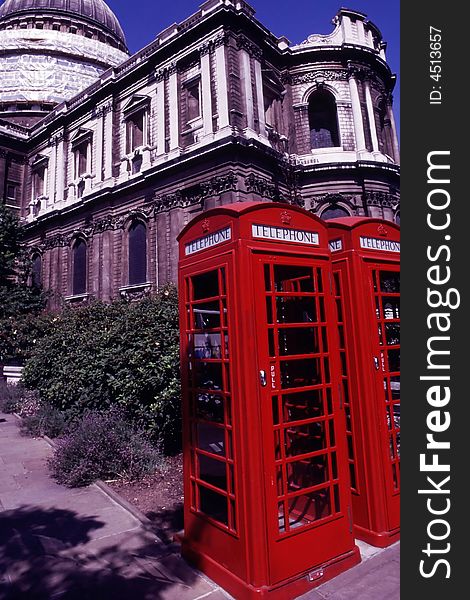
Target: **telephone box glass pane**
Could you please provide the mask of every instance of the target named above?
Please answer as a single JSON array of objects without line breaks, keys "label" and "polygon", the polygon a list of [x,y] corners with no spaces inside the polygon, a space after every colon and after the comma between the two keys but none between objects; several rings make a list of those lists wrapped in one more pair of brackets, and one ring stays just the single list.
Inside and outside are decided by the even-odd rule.
[{"label": "telephone box glass pane", "polygon": [[219,285],[218,270],[214,270],[203,274],[192,277],[193,291],[193,300],[197,300],[219,296]]},{"label": "telephone box glass pane", "polygon": [[295,427],[291,426],[285,432],[285,451],[287,457],[312,453],[324,449],[327,445],[325,427],[323,421]]},{"label": "telephone box glass pane", "polygon": [[[236,518],[235,509],[235,487],[232,442],[232,429],[230,383],[228,321],[225,267],[220,267],[208,272],[187,278],[185,288],[188,295],[187,343],[188,353],[190,393],[192,397],[190,418],[191,422],[191,505],[193,509],[208,516],[235,531]],[[219,489],[220,493],[205,487],[204,483]]]},{"label": "telephone box glass pane", "polygon": [[308,494],[296,496],[289,501],[289,527],[293,529],[311,524],[315,521],[331,515],[331,502],[329,489],[325,489],[320,491]]},{"label": "telephone box glass pane", "polygon": [[317,322],[317,311],[314,297],[276,297],[276,309],[277,323],[312,323]]},{"label": "telephone box glass pane", "polygon": [[200,479],[224,491],[227,489],[227,484],[226,463],[224,462],[213,459],[204,455],[199,455],[199,459]]},{"label": "telephone box glass pane", "polygon": [[196,414],[197,418],[217,423],[224,423],[224,399],[221,395],[208,393],[201,393],[197,395],[196,402]]},{"label": "telephone box glass pane", "polygon": [[226,496],[224,496],[202,486],[199,486],[200,510],[207,515],[217,521],[227,526],[228,526],[228,509]]},{"label": "telephone box glass pane", "polygon": [[400,273],[392,271],[392,272],[381,271],[379,275],[380,281],[380,288],[381,292],[396,293],[400,293]]},{"label": "telephone box glass pane", "polygon": [[321,382],[321,368],[319,359],[302,359],[298,360],[281,361],[280,365],[281,371],[281,385],[282,389],[313,386]]},{"label": "telephone box glass pane", "polygon": [[294,394],[287,394],[282,397],[283,409],[283,416],[284,422],[298,421],[320,417],[324,415],[323,395],[322,390],[311,390],[311,391]]},{"label": "telephone box glass pane", "polygon": [[396,493],[400,488],[400,375],[400,295],[400,275],[398,271],[383,271],[377,270],[372,272],[373,281],[379,283],[374,286],[375,291],[379,332],[380,337],[379,342],[382,347],[380,364],[383,374],[384,387],[385,413],[388,435],[387,443],[389,448],[390,474],[391,487]]},{"label": "telephone box glass pane", "polygon": [[279,292],[315,292],[313,274],[313,269],[310,267],[279,265],[274,265],[274,278],[275,290]]},{"label": "telephone box glass pane", "polygon": [[293,355],[316,354],[320,352],[318,337],[318,330],[313,328],[286,328],[282,329],[279,329],[279,354],[282,356]]},{"label": "telephone box glass pane", "polygon": [[327,454],[317,456],[287,464],[287,475],[289,491],[295,491],[312,487],[325,483],[329,480],[328,465]]},{"label": "telephone box glass pane", "polygon": [[215,302],[210,302],[196,305],[193,310],[194,316],[195,329],[199,329],[202,330],[219,328],[221,325],[220,310],[219,301]]},{"label": "telephone box glass pane", "polygon": [[225,433],[224,428],[214,426],[214,425],[204,423],[200,423],[197,425],[198,443],[198,448],[216,455],[223,456],[225,455]]}]

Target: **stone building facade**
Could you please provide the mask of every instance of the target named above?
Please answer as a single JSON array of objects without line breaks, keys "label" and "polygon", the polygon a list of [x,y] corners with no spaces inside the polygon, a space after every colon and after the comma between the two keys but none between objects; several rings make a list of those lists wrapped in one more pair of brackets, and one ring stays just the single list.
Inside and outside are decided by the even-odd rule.
[{"label": "stone building facade", "polygon": [[34,278],[55,293],[52,307],[63,301],[81,302],[91,298],[137,297],[177,278],[177,235],[185,224],[200,211],[236,201],[276,201],[300,205],[324,218],[348,215],[366,215],[399,221],[399,155],[392,105],[395,78],[387,64],[383,39],[379,29],[361,13],[341,8],[335,19],[331,35],[312,35],[298,46],[272,34],[256,19],[254,9],[242,0],[208,0],[188,19],[161,32],[152,43],[129,58],[121,27],[103,0],[7,0],[0,8],[0,197],[21,215],[33,258]]}]

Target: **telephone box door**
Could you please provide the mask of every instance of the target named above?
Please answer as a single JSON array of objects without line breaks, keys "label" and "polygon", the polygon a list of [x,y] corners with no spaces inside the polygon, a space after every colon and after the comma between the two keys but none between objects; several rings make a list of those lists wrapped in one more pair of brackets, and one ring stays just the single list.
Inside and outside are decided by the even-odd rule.
[{"label": "telephone box door", "polygon": [[263,435],[266,511],[269,551],[269,569],[272,585],[316,564],[321,564],[325,555],[334,557],[343,553],[352,528],[345,523],[345,519],[351,519],[344,424],[338,389],[331,381],[339,381],[334,374],[339,368],[335,337],[333,300],[330,289],[330,273],[327,261],[253,254],[256,306],[258,363]]},{"label": "telephone box door", "polygon": [[373,358],[376,375],[377,396],[383,416],[381,420],[382,429],[381,434],[384,439],[383,447],[384,474],[389,524],[390,530],[400,527],[400,269],[398,265],[386,265],[382,263],[367,266],[373,293],[373,310],[376,319],[370,319],[373,328],[371,334]]}]

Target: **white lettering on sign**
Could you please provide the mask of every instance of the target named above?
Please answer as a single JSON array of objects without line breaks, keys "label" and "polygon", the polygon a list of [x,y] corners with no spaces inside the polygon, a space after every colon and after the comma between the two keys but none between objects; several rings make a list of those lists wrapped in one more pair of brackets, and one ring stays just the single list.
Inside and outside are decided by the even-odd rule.
[{"label": "white lettering on sign", "polygon": [[185,252],[186,256],[188,256],[198,252],[215,246],[231,239],[231,227],[227,227],[227,228],[213,233],[206,236],[202,238],[197,239],[185,245]]},{"label": "white lettering on sign", "polygon": [[361,248],[374,250],[378,250],[392,252],[400,253],[400,242],[361,236],[360,241]]},{"label": "white lettering on sign", "polygon": [[340,239],[336,239],[338,240],[333,240],[329,242],[329,247],[331,252],[335,252],[339,251],[343,249],[342,240]]},{"label": "white lettering on sign", "polygon": [[319,245],[319,236],[317,232],[307,231],[267,225],[258,225],[252,224],[252,234],[254,238],[258,238],[271,240],[292,242],[301,244],[314,245]]}]

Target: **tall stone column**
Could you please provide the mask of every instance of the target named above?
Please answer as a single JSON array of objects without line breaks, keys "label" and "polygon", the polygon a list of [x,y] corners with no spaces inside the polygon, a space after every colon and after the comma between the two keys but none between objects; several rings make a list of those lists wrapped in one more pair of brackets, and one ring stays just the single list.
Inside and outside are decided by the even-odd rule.
[{"label": "tall stone column", "polygon": [[156,90],[157,100],[156,104],[157,136],[157,157],[165,154],[166,148],[165,117],[165,81],[163,76],[160,76]]},{"label": "tall stone column", "polygon": [[95,146],[96,150],[96,155],[95,166],[96,164],[95,182],[98,183],[102,181],[103,171],[103,161],[104,139],[104,116],[105,118],[103,107],[100,107],[96,124],[96,142]]},{"label": "tall stone column", "polygon": [[390,120],[392,137],[392,144],[394,156],[393,158],[397,164],[400,164],[400,155],[396,125],[391,101],[387,103],[387,112],[389,120]]},{"label": "tall stone column", "polygon": [[379,152],[379,147],[377,131],[372,99],[370,88],[370,83],[366,79],[365,84],[365,91],[367,110],[371,135],[373,152]]},{"label": "tall stone column", "polygon": [[57,146],[56,163],[56,169],[57,173],[56,180],[56,193],[55,202],[62,202],[64,199],[64,193],[66,180],[65,159],[65,145],[64,134],[62,133],[59,138]]},{"label": "tall stone column", "polygon": [[113,110],[112,101],[105,107],[104,120],[104,180],[109,180],[112,176],[113,154]]},{"label": "tall stone column", "polygon": [[254,60],[255,74],[256,91],[257,99],[258,115],[259,123],[259,132],[261,136],[265,137],[267,136],[266,125],[265,111],[264,100],[263,79],[262,74],[261,64],[259,60],[255,58]]},{"label": "tall stone column", "polygon": [[45,180],[45,188],[44,195],[48,197],[47,204],[48,206],[53,204],[55,201],[55,196],[56,166],[57,142],[57,139],[54,137],[52,141],[51,155],[49,160],[47,184]]},{"label": "tall stone column", "polygon": [[251,77],[251,59],[249,54],[246,50],[242,49],[239,51],[240,59],[240,63],[242,79],[242,84],[244,92],[246,123],[248,128],[254,130],[254,104],[253,91]]},{"label": "tall stone column", "polygon": [[212,104],[211,83],[210,54],[209,47],[204,47],[201,52],[201,83],[202,105],[203,127],[203,136],[211,135],[213,132],[213,121]]},{"label": "tall stone column", "polygon": [[349,84],[351,99],[356,143],[356,150],[363,153],[366,149],[364,127],[361,108],[357,83],[353,75],[350,75]]},{"label": "tall stone column", "polygon": [[216,47],[215,53],[216,63],[217,93],[218,121],[218,128],[222,129],[230,125],[228,95],[228,84],[227,86],[228,79],[226,63],[226,46],[222,43]]},{"label": "tall stone column", "polygon": [[179,112],[178,89],[178,75],[176,66],[173,66],[170,72],[168,90],[169,88],[169,101],[170,123],[169,129],[170,145],[170,151],[179,148]]}]

